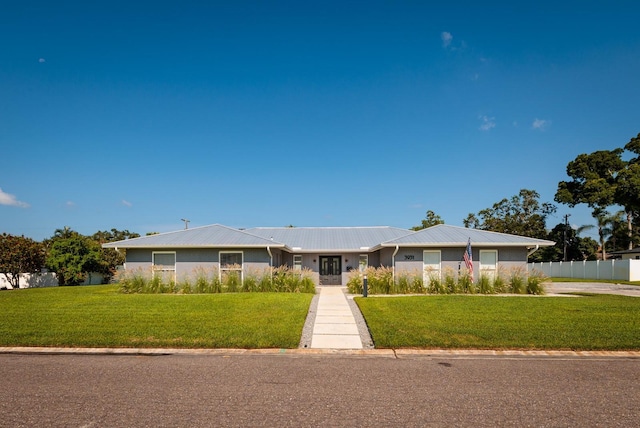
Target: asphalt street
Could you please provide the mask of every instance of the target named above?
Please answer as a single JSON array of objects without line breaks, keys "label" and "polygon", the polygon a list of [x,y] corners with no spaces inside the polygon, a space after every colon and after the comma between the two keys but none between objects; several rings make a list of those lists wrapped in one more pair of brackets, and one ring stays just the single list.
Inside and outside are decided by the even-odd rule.
[{"label": "asphalt street", "polygon": [[640,359],[636,357],[560,357],[429,355],[380,356],[285,354],[259,355],[218,354],[214,355],[36,355],[11,353],[0,355],[0,427],[115,427],[289,426],[293,427],[442,426],[592,426],[623,427],[636,426],[640,420]]}]

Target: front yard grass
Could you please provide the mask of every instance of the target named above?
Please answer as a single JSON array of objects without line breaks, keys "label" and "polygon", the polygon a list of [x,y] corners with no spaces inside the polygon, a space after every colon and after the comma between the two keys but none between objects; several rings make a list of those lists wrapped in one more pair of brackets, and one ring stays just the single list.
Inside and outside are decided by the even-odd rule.
[{"label": "front yard grass", "polygon": [[118,347],[203,348],[297,348],[303,327],[313,295],[306,293],[252,293],[173,295],[123,294],[118,292],[118,285],[61,287],[5,291],[0,292],[0,346]]},{"label": "front yard grass", "polygon": [[463,349],[599,350],[640,350],[640,298],[609,295],[588,295],[584,297],[514,297],[450,295],[446,296],[424,296],[355,298],[366,320],[376,348],[413,348],[432,349],[436,348]]}]

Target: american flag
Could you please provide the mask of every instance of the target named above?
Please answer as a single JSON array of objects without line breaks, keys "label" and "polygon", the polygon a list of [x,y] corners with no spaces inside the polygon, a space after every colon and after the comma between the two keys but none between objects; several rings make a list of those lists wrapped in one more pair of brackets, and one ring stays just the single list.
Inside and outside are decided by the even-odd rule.
[{"label": "american flag", "polygon": [[467,246],[463,256],[465,264],[466,267],[469,272],[472,283],[473,281],[473,268],[472,251],[470,238],[469,238]]}]

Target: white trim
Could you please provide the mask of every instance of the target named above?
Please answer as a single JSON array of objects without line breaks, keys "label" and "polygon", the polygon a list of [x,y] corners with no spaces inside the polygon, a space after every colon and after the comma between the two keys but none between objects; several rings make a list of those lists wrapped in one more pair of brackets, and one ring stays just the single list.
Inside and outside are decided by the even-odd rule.
[{"label": "white trim", "polygon": [[[493,279],[497,273],[499,264],[498,258],[499,254],[498,255],[498,250],[479,250],[479,259],[478,263],[479,267],[479,275],[487,275]],[[487,254],[490,253],[495,253],[495,265],[487,265],[482,263],[483,254]]]},{"label": "white trim", "polygon": [[[176,281],[177,263],[177,258],[176,251],[152,251],[152,259],[151,264],[153,273],[160,272],[173,272],[173,280]],[[157,269],[156,266],[171,266],[169,265],[156,265],[155,258],[156,254],[173,254],[173,269],[167,268],[161,268]]]},{"label": "white trim", "polygon": [[[219,278],[222,279],[222,271],[240,271],[240,278],[241,282],[243,281],[244,271],[244,251],[238,251],[220,250],[218,256],[219,274]],[[221,262],[222,254],[240,254],[241,258],[240,269],[232,269],[224,267]]]},{"label": "white trim", "polygon": [[[362,272],[369,266],[369,255],[367,254],[360,254],[359,256],[358,265],[358,269],[361,273]],[[362,261],[363,257],[365,259],[364,268],[363,267]]]},{"label": "white trim", "polygon": [[[431,276],[436,272],[437,274],[437,278],[441,280],[442,262],[442,257],[441,250],[423,250],[423,281],[425,285],[429,284]],[[427,253],[438,254],[438,261],[437,268],[434,268],[435,265],[430,263],[427,267],[426,261],[426,257],[425,257]],[[428,271],[428,268],[432,269]]]}]

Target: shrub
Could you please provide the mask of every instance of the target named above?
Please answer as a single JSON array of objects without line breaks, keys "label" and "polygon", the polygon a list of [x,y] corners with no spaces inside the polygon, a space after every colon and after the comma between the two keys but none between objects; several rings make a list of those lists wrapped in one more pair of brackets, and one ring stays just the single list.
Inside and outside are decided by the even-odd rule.
[{"label": "shrub", "polygon": [[469,294],[476,294],[476,289],[474,284],[469,273],[464,273],[459,276],[458,281],[459,285],[458,287],[460,293]]},{"label": "shrub", "polygon": [[457,294],[461,292],[459,281],[457,281],[454,271],[450,268],[444,269],[444,282],[446,294]]},{"label": "shrub", "polygon": [[284,267],[274,269],[268,268],[261,271],[248,271],[244,280],[241,276],[239,271],[224,271],[221,275],[218,269],[207,269],[199,267],[194,270],[195,280],[187,276],[181,279],[177,284],[172,275],[168,275],[143,269],[127,270],[119,273],[117,279],[120,284],[120,291],[124,293],[179,293],[184,294],[197,293],[246,292],[282,292],[315,293],[315,286],[311,270],[294,271],[290,268]]},{"label": "shrub", "polygon": [[351,270],[348,274],[347,289],[350,294],[363,294],[363,275],[360,271],[356,270]]},{"label": "shrub", "polygon": [[543,295],[546,291],[543,283],[549,279],[544,276],[541,272],[533,270],[535,271],[530,272],[527,279],[527,294],[538,295]]},{"label": "shrub", "polygon": [[525,272],[521,269],[513,269],[510,273],[509,281],[510,283],[510,292],[514,294],[525,294],[526,290],[525,283],[526,277]]},{"label": "shrub", "polygon": [[534,294],[544,294],[543,282],[547,279],[542,275],[538,274],[528,275],[523,268],[516,268],[506,271],[500,270],[494,277],[481,272],[476,283],[471,280],[470,272],[462,269],[457,276],[453,269],[447,267],[442,273],[442,278],[435,272],[428,272],[428,283],[424,285],[421,272],[417,271],[413,272],[402,271],[396,274],[395,283],[393,279],[393,269],[386,267],[377,268],[369,267],[364,272],[354,271],[350,272],[347,283],[349,294],[361,294],[363,290],[363,279],[365,272],[368,279],[368,294],[421,294],[425,293],[434,294],[493,294],[497,293]]},{"label": "shrub", "polygon": [[500,269],[493,279],[493,289],[494,293],[506,293],[509,291],[509,287],[507,282],[504,277],[504,272]]},{"label": "shrub", "polygon": [[481,274],[478,280],[477,285],[477,289],[480,294],[493,294],[494,292],[494,288],[492,282],[492,278],[485,274]]}]

